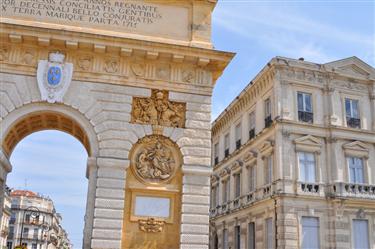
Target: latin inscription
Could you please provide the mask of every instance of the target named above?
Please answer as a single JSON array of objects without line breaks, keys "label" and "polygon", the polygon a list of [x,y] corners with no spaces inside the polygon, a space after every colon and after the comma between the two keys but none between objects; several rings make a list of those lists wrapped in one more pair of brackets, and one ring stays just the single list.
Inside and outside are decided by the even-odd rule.
[{"label": "latin inscription", "polygon": [[[75,26],[86,28],[105,28],[105,30],[127,31],[139,33],[151,33],[177,37],[178,38],[187,37],[187,31],[181,31],[185,28],[187,30],[188,12],[186,8],[152,4],[146,3],[142,1],[106,0],[1,0],[1,16],[14,19],[22,19],[47,23],[51,23]],[[178,26],[176,27],[171,26],[162,30],[165,25],[172,22]]]}]

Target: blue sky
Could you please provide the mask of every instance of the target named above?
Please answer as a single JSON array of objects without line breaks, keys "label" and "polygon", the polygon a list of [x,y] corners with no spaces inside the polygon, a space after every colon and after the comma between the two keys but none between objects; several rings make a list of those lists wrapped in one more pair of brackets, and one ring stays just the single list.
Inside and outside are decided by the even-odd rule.
[{"label": "blue sky", "polygon": [[[328,0],[322,1],[261,1],[221,0],[215,10],[213,17],[213,40],[216,49],[234,52],[238,53],[216,84],[213,96],[213,119],[217,116],[239,93],[273,56],[282,56],[294,58],[304,57],[305,60],[322,63],[355,55],[370,65],[375,66],[375,6],[374,1],[332,1]],[[9,176],[7,184],[14,188],[25,188],[25,179],[27,188],[51,197],[54,201],[58,212],[62,213],[65,226],[76,248],[81,248],[82,235],[87,186],[87,181],[85,177],[86,161],[87,154],[84,148],[75,138],[61,132],[51,131],[45,131],[32,134],[20,142],[12,155],[11,160],[14,170]]]}]

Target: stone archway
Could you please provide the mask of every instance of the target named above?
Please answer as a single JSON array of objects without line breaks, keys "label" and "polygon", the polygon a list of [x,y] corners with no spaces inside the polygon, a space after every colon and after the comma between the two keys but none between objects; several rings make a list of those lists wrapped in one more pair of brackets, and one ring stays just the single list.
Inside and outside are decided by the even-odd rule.
[{"label": "stone archway", "polygon": [[[0,19],[0,121],[2,146],[0,152],[0,183],[11,169],[8,157],[17,142],[26,134],[36,130],[54,128],[70,133],[81,141],[89,152],[87,176],[90,180],[89,185],[84,248],[101,249],[122,249],[123,225],[126,199],[130,198],[125,192],[130,150],[138,140],[148,135],[163,135],[178,145],[182,155],[181,179],[182,183],[181,196],[180,233],[179,240],[180,248],[208,248],[209,184],[211,170],[211,97],[214,84],[235,54],[214,50],[211,41],[211,14],[216,4],[216,0],[179,0],[171,1],[149,0],[129,0],[125,4],[120,0],[95,1],[90,5],[93,9],[113,11],[116,17],[120,13],[141,13],[148,11],[147,17],[137,18],[141,23],[127,23],[128,18],[109,24],[97,22],[100,18],[90,21],[91,16],[85,15],[73,20],[65,20],[60,16],[70,16],[75,13],[46,13],[46,9],[78,10],[75,14],[86,13],[85,4],[76,4],[71,8],[61,8],[60,4],[68,4],[72,1],[44,3],[47,7],[40,9],[27,9],[22,7],[22,0],[4,1],[4,14]],[[104,11],[98,11],[97,15],[102,16]],[[13,13],[21,8],[21,12]]]},{"label": "stone archway", "polygon": [[14,148],[19,142],[27,136],[35,132],[46,130],[56,130],[64,132],[73,136],[85,147],[88,157],[87,161],[86,176],[89,182],[86,206],[84,234],[84,242],[88,248],[91,239],[92,223],[94,212],[94,206],[97,171],[95,166],[97,154],[99,150],[97,136],[92,126],[82,114],[70,107],[62,105],[53,105],[45,103],[34,103],[25,105],[9,114],[2,120],[0,133],[1,143],[1,165],[6,168],[1,177],[1,182],[3,185],[6,181],[6,175],[12,170],[12,166],[9,161]]}]

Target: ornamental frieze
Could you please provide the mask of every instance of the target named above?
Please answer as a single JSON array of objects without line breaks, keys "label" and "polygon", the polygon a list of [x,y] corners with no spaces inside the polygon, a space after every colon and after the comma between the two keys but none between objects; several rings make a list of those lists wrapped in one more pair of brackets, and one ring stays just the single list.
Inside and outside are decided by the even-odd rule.
[{"label": "ornamental frieze", "polygon": [[82,72],[85,79],[87,79],[89,73],[96,73],[95,79],[109,75],[124,77],[134,77],[142,79],[166,81],[187,84],[195,84],[205,86],[211,86],[212,82],[212,76],[210,72],[199,67],[195,66],[182,66],[172,62],[156,60],[139,60],[139,58],[133,60],[128,56],[121,56],[115,53],[104,53],[85,51],[81,51],[65,49],[60,49],[56,48],[50,51],[33,46],[23,46],[21,43],[20,46],[3,43],[0,47],[0,62],[10,66],[25,65],[35,69],[39,60],[45,60],[50,52],[58,51],[66,55],[67,62],[73,62],[76,70],[75,75],[80,75]]},{"label": "ornamental frieze", "polygon": [[132,116],[131,121],[132,123],[145,124],[158,125],[172,127],[183,128],[185,124],[186,103],[168,101],[168,91],[152,90],[152,94],[150,98],[146,98],[134,97],[132,107]]},{"label": "ornamental frieze", "polygon": [[141,231],[151,233],[157,233],[162,232],[164,227],[165,221],[160,221],[156,220],[153,218],[149,218],[146,220],[138,220],[139,228]]},{"label": "ornamental frieze", "polygon": [[175,144],[167,138],[160,135],[151,135],[144,138],[137,142],[137,143],[132,150],[131,157],[132,170],[139,180],[148,184],[158,184],[166,182],[172,179],[181,164],[181,157],[180,152]]}]

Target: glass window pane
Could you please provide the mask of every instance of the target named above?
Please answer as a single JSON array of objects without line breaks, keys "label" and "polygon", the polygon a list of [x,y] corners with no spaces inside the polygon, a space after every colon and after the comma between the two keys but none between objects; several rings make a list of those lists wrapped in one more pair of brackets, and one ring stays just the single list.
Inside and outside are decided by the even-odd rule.
[{"label": "glass window pane", "polygon": [[223,249],[228,249],[228,234],[227,229],[224,229],[223,232]]},{"label": "glass window pane", "polygon": [[298,99],[298,111],[304,111],[303,100],[303,95],[302,93],[298,93],[297,97]]},{"label": "glass window pane", "polygon": [[353,232],[352,230],[353,238],[353,249],[367,249],[371,248],[369,246],[368,227],[368,222],[369,221],[365,220],[354,219],[353,222],[352,226]]},{"label": "glass window pane", "polygon": [[145,196],[136,196],[135,203],[135,215],[138,216],[142,216],[161,217],[166,218],[170,216],[170,199],[168,198],[153,197]]},{"label": "glass window pane", "polygon": [[319,219],[315,217],[302,217],[302,249],[318,249],[320,248],[319,235]]},{"label": "glass window pane", "polygon": [[358,105],[358,100],[352,100],[352,117],[355,118],[359,118]]},{"label": "glass window pane", "polygon": [[305,94],[305,111],[308,112],[312,112],[311,96],[311,94]]},{"label": "glass window pane", "polygon": [[249,222],[248,229],[248,249],[255,249],[255,224],[256,223],[252,222],[250,224]]},{"label": "glass window pane", "polygon": [[267,220],[266,218],[266,248],[269,249],[273,249],[273,229],[272,218],[268,218]]},{"label": "glass window pane", "polygon": [[345,105],[346,115],[347,117],[351,117],[351,103],[350,99],[345,99]]}]

